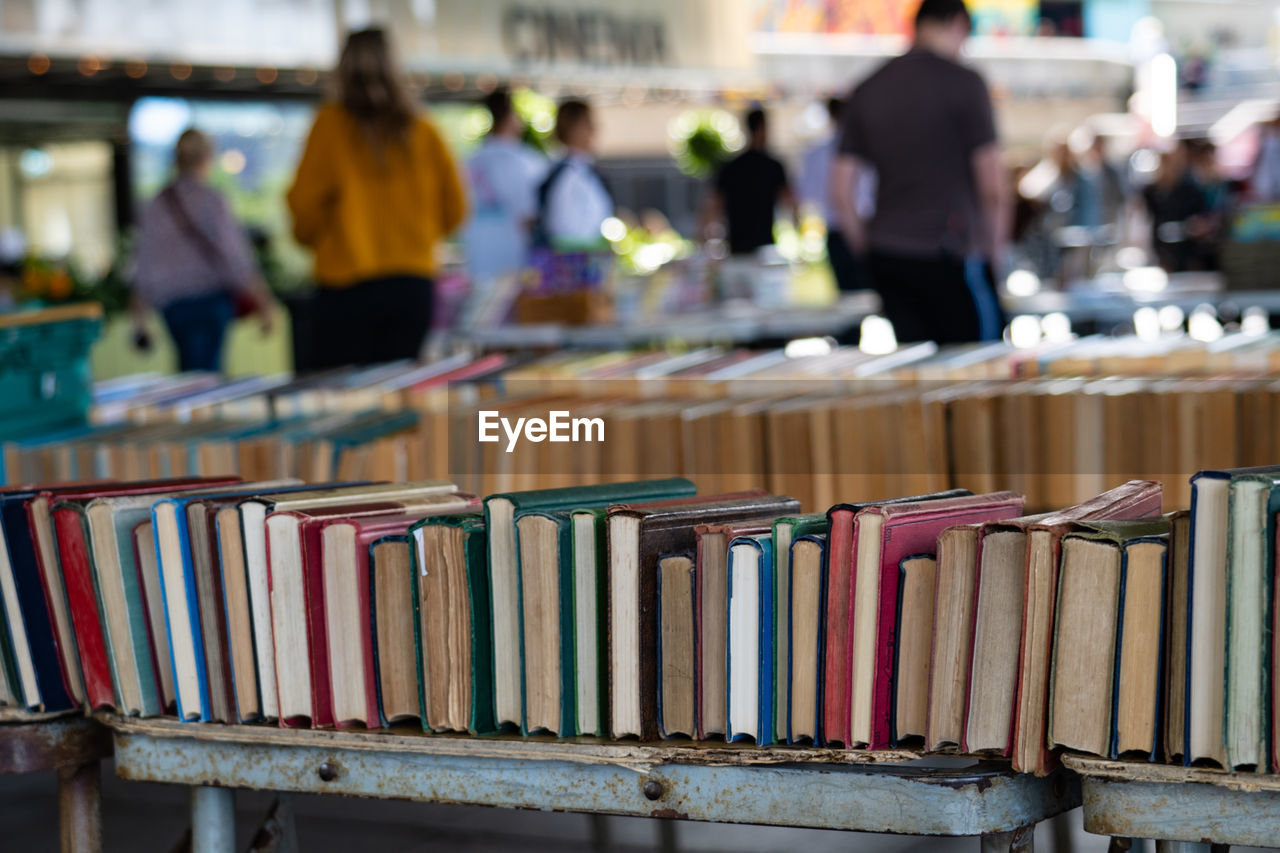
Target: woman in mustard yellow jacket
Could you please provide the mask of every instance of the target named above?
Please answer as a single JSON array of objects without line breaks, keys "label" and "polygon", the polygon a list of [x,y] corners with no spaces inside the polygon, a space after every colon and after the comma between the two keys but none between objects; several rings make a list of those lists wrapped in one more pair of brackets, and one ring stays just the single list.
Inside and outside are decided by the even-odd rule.
[{"label": "woman in mustard yellow jacket", "polygon": [[337,101],[319,109],[287,199],[293,217],[295,238],[314,252],[314,274],[318,289],[311,316],[314,368],[415,358],[430,327],[437,244],[460,225],[465,216],[465,196],[452,156],[434,126],[418,111],[391,54],[387,38],[381,30],[369,29],[349,35],[336,72]]}]

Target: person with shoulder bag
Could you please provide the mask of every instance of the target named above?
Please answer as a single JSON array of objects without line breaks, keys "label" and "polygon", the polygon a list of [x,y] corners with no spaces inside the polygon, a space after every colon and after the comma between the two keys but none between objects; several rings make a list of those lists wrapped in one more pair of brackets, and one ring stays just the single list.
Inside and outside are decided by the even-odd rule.
[{"label": "person with shoulder bag", "polygon": [[213,157],[213,146],[205,134],[193,128],[181,134],[175,148],[176,178],[151,201],[140,219],[134,261],[134,288],[132,304],[136,344],[147,350],[151,342],[144,323],[147,308],[159,311],[175,344],[181,371],[219,371],[227,327],[233,318],[253,314],[260,318],[264,334],[271,330],[272,302],[256,263],[247,234],[234,217],[224,196],[207,183]]}]

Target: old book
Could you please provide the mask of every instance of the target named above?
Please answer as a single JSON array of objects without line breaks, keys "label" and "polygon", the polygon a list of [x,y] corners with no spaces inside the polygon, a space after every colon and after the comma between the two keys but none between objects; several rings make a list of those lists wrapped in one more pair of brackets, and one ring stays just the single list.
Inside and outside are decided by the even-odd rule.
[{"label": "old book", "polygon": [[695,529],[695,616],[698,634],[697,654],[698,658],[695,677],[696,737],[702,739],[726,735],[727,655],[727,642],[729,545],[738,535],[753,535],[770,531],[771,521],[759,520],[745,525],[698,525]]},{"label": "old book", "polygon": [[936,556],[937,583],[937,605],[935,609],[935,627],[931,656],[930,680],[925,748],[934,751],[959,747],[964,734],[964,717],[969,691],[973,620],[980,524],[952,526],[938,535]]},{"label": "old book", "polygon": [[341,727],[355,725],[376,728],[381,722],[377,696],[370,582],[369,553],[373,543],[389,536],[406,535],[410,526],[423,518],[421,510],[413,512],[327,520],[320,523],[321,553],[321,570],[328,649],[330,690],[335,725]]},{"label": "old book", "polygon": [[728,584],[728,626],[727,655],[728,659],[726,739],[732,741],[750,739],[759,746],[771,743],[775,732],[772,717],[774,702],[773,565],[769,534],[736,537],[730,544]]},{"label": "old book", "polygon": [[[81,487],[44,489],[27,501],[27,513],[36,548],[36,559],[51,614],[66,687],[77,702],[88,707],[109,707],[114,701],[114,691],[100,617],[97,611],[93,576],[82,517],[84,505],[94,498],[138,494],[159,494],[233,484],[237,477],[152,480]],[[55,505],[66,504],[63,523],[67,531],[66,549],[72,555],[70,577],[62,558],[63,546],[57,530]],[[86,653],[93,672],[84,673]]]},{"label": "old book", "polygon": [[1026,527],[1026,576],[1014,719],[1012,758],[1014,768],[1042,775],[1052,769],[1054,761],[1046,748],[1045,728],[1048,703],[1049,673],[1053,639],[1053,617],[1058,584],[1061,538],[1076,522],[1102,520],[1134,520],[1159,515],[1163,493],[1159,483],[1147,480],[1133,480],[1078,505],[1046,516]]},{"label": "old book", "polygon": [[657,666],[656,579],[657,560],[662,554],[691,551],[696,546],[696,524],[737,523],[771,519],[798,512],[798,502],[786,497],[767,495],[756,492],[682,499],[645,505],[611,507],[607,520],[609,582],[610,692],[611,732],[614,737],[634,736],[649,741],[658,737],[656,697]]},{"label": "old book", "polygon": [[[775,725],[774,739],[778,742],[789,742],[788,723],[788,691],[784,681],[787,676],[786,664],[790,655],[790,633],[788,622],[791,611],[789,599],[790,593],[789,565],[791,556],[791,545],[795,538],[806,535],[825,534],[827,527],[826,512],[819,512],[775,519],[771,531],[773,549],[775,589],[774,643],[777,659],[774,719]],[[824,420],[830,422],[830,411],[823,411]],[[815,621],[819,611],[813,611]],[[829,505],[829,500],[818,505]]]},{"label": "old book", "polygon": [[1227,664],[1227,573],[1229,538],[1229,486],[1237,477],[1260,475],[1270,476],[1280,472],[1280,467],[1210,470],[1197,473],[1192,479],[1189,578],[1188,671],[1185,761],[1190,764],[1201,762],[1227,767],[1224,709],[1226,700],[1224,671]]},{"label": "old book", "polygon": [[1225,728],[1227,769],[1266,771],[1269,760],[1268,742],[1271,690],[1271,669],[1267,651],[1269,635],[1268,612],[1273,593],[1274,553],[1276,515],[1280,508],[1280,468],[1271,472],[1236,476],[1230,480],[1228,498]]},{"label": "old book", "polygon": [[786,696],[786,742],[790,744],[821,744],[821,716],[822,700],[821,657],[824,578],[826,546],[826,533],[800,534],[791,543],[787,576],[788,600],[786,619],[788,640],[786,657],[778,650],[779,666],[785,664],[785,683],[780,682],[778,690]]},{"label": "old book", "polygon": [[380,717],[384,726],[421,718],[417,660],[412,551],[412,537],[405,535],[384,537],[371,545],[369,560],[372,629],[374,634],[374,661]]},{"label": "old book", "polygon": [[148,629],[147,634],[156,668],[157,685],[162,706],[166,713],[176,713],[176,696],[159,568],[154,539],[154,524],[149,517],[136,525],[131,533],[135,562]]},{"label": "old book", "polygon": [[894,682],[891,741],[894,748],[923,744],[927,726],[929,675],[932,638],[934,633],[933,618],[937,571],[936,556],[927,554],[904,558],[900,563],[900,574],[897,641],[895,645]]},{"label": "old book", "polygon": [[[827,559],[824,626],[822,735],[826,745],[850,746],[850,718],[851,639],[849,630],[854,592],[856,551],[854,516],[870,504],[837,504],[828,511]],[[963,489],[896,500],[912,501],[948,498],[970,494]]]},{"label": "old book", "polygon": [[659,674],[658,680],[659,732],[664,737],[682,736],[693,737],[695,730],[695,678],[696,622],[694,616],[695,561],[687,555],[667,555],[658,560],[658,640]]},{"label": "old book", "polygon": [[271,513],[265,521],[269,546],[269,573],[271,609],[281,726],[323,727],[334,725],[322,570],[320,533],[326,520],[341,518],[351,519],[395,514],[420,513],[420,517],[460,511],[478,503],[472,496],[450,493],[441,494],[429,485],[416,493],[406,493],[393,500],[382,494],[377,501],[334,504],[308,509],[278,510]]},{"label": "old book", "polygon": [[576,735],[575,633],[572,521],[567,512],[526,511],[517,514],[515,522],[518,534],[518,587],[520,595],[521,659],[523,667],[522,733],[547,732],[562,736]]},{"label": "old book", "polygon": [[211,491],[159,496],[148,504],[128,503],[119,507],[131,522],[141,510],[151,514],[169,635],[179,719],[227,722],[235,719],[232,678],[225,651],[227,645],[224,602],[216,539],[212,536],[199,498],[245,497],[298,484],[296,480],[243,484]]},{"label": "old book", "polygon": [[452,483],[437,480],[405,483],[365,484],[339,484],[281,496],[267,495],[245,499],[236,505],[239,516],[249,599],[252,615],[254,653],[259,680],[263,716],[267,719],[278,719],[280,691],[275,663],[275,647],[268,564],[268,550],[265,519],[273,511],[312,509],[359,500],[394,500],[424,490],[441,495],[455,491]]},{"label": "old book", "polygon": [[574,672],[576,725],[578,734],[603,736],[607,720],[607,674],[605,670],[607,655],[604,645],[607,604],[607,556],[604,521],[606,509],[577,509],[570,513],[572,528],[571,532],[573,580],[574,635]]},{"label": "old book", "polygon": [[693,494],[696,488],[692,482],[681,478],[496,494],[489,495],[484,502],[489,545],[489,564],[493,605],[493,626],[495,649],[494,687],[496,719],[500,725],[519,726],[522,721],[521,692],[518,570],[519,552],[514,518],[518,512],[532,510],[569,510],[608,506],[615,503],[663,499]]},{"label": "old book", "polygon": [[1191,513],[1185,509],[1168,514],[1170,530],[1166,561],[1167,567],[1167,596],[1165,610],[1166,631],[1165,656],[1163,671],[1165,683],[1163,744],[1165,761],[1178,764],[1183,764],[1185,744],[1187,702],[1187,631],[1189,612],[1189,571]]},{"label": "old book", "polygon": [[427,518],[412,528],[414,569],[411,573],[414,588],[415,636],[423,727],[444,731],[466,731],[479,735],[497,730],[493,707],[493,660],[486,526],[482,514],[466,513]]},{"label": "old book", "polygon": [[[1128,721],[1130,738],[1145,730],[1148,735],[1145,752],[1154,751],[1160,652],[1160,616],[1168,522],[1163,519],[1133,522],[1093,522],[1091,532],[1073,532],[1063,537],[1047,727],[1048,746],[1104,756],[1113,754],[1117,718],[1118,680],[1122,629],[1130,628],[1131,666],[1125,670],[1135,683],[1131,687],[1146,701],[1126,705],[1136,715]],[[1126,600],[1125,589],[1131,578],[1135,588],[1134,595]],[[1157,615],[1156,620],[1144,619],[1144,610]]]},{"label": "old book", "polygon": [[847,617],[851,667],[849,745],[887,748],[891,735],[891,689],[900,561],[907,556],[936,552],[937,535],[949,527],[1016,516],[1022,509],[1022,496],[1012,492],[995,492],[991,494],[868,506],[855,516],[855,541],[853,597]]}]

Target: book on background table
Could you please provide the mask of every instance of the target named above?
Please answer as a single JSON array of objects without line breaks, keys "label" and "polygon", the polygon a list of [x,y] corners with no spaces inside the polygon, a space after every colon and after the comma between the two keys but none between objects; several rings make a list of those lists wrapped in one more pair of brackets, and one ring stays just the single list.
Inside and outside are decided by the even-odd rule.
[{"label": "book on background table", "polygon": [[619,503],[667,499],[695,494],[696,488],[691,481],[681,478],[666,479],[492,494],[483,500],[489,551],[490,588],[493,598],[492,612],[494,641],[494,691],[495,711],[498,724],[520,727],[523,717],[520,654],[519,551],[515,518],[518,513],[536,510],[546,511],[597,508]]},{"label": "book on background table", "polygon": [[754,491],[688,498],[646,504],[610,506],[607,522],[609,594],[608,644],[610,661],[610,733],[616,738],[632,736],[652,741],[658,737],[657,684],[657,560],[664,554],[691,552],[696,545],[696,526],[700,524],[742,524],[754,521],[767,521],[799,511],[799,503],[793,499]]}]

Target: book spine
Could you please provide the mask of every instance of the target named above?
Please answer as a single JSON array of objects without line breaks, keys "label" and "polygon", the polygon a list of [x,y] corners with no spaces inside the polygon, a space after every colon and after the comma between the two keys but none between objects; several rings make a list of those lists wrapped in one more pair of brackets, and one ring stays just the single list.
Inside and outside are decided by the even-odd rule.
[{"label": "book spine", "polygon": [[87,706],[89,710],[112,709],[114,705],[112,678],[96,601],[85,532],[80,514],[75,509],[60,507],[54,509],[53,518],[60,563],[85,686]]}]

